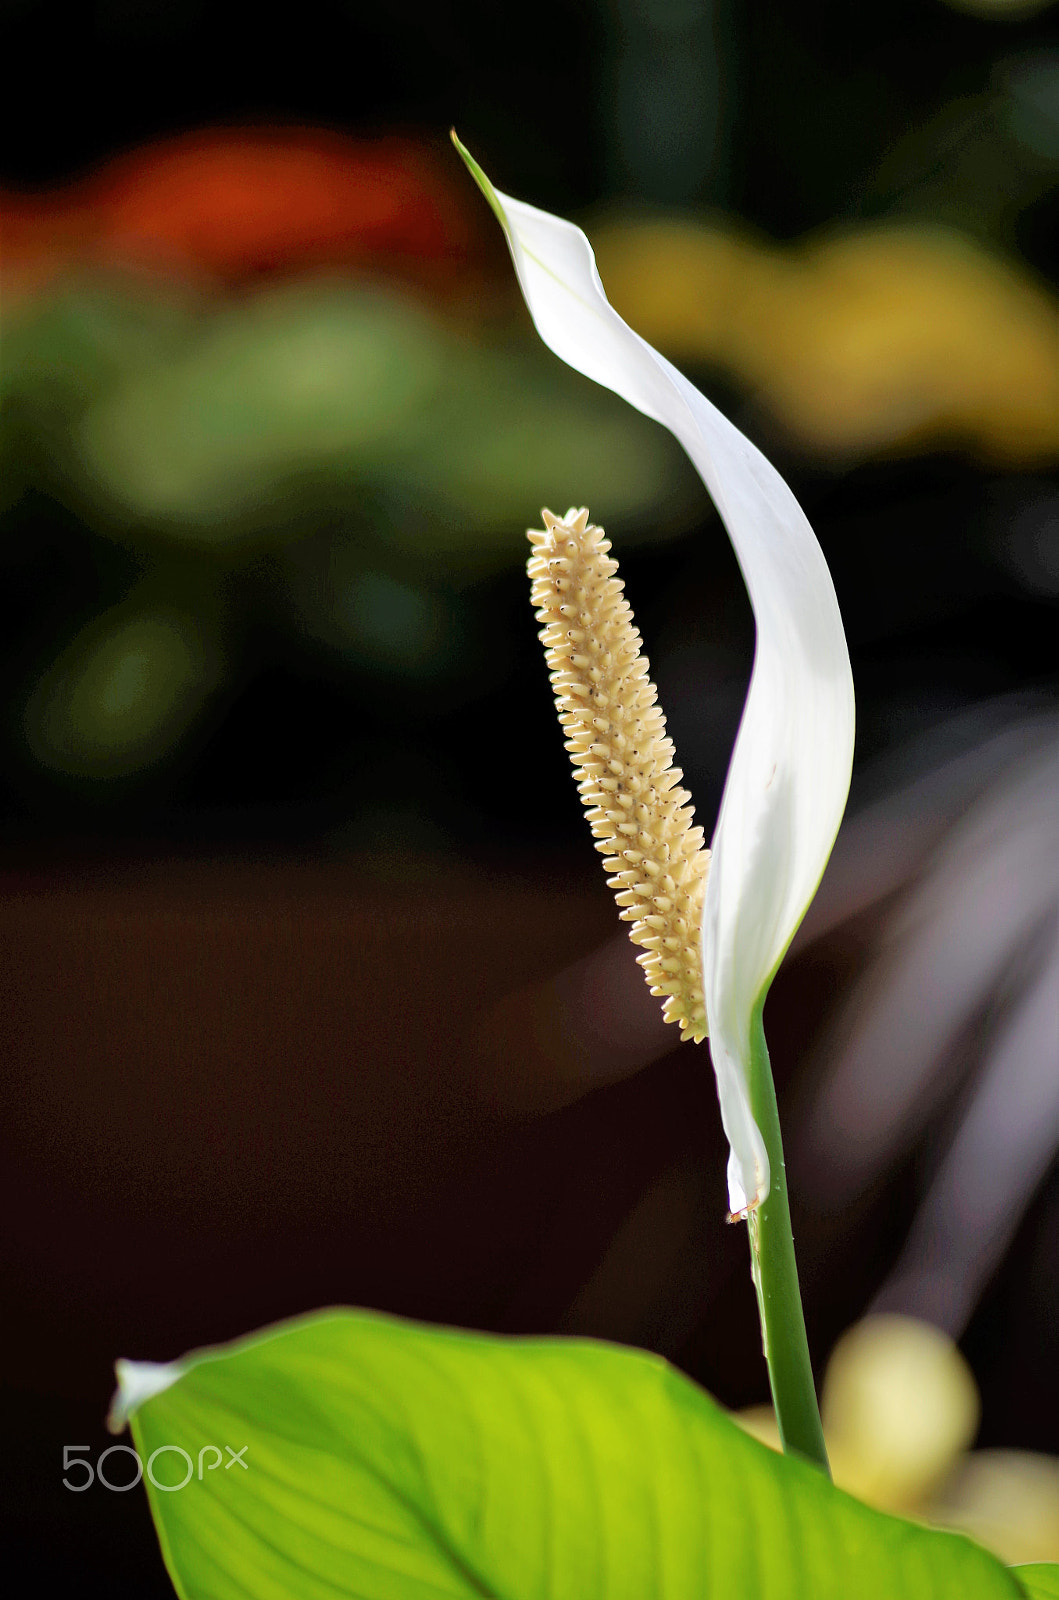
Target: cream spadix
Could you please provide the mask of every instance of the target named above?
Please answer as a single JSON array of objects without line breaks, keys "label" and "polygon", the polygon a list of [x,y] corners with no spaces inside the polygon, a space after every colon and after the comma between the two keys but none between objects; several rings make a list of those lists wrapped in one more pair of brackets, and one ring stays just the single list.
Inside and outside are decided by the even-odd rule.
[{"label": "cream spadix", "polygon": [[723,1124],[730,1146],[728,1179],[730,1210],[738,1213],[763,1202],[769,1191],[768,1155],[750,1106],[751,1039],[770,983],[815,891],[837,833],[848,792],[854,740],[854,696],[849,657],[834,587],[818,541],[790,489],[764,456],[677,369],[628,327],[607,301],[588,240],[578,227],[497,191],[457,140],[456,145],[502,225],[527,307],[542,339],[560,358],[671,430],[703,479],[727,528],[747,586],[757,625],[754,667],[715,830],[703,911],[703,988]]}]

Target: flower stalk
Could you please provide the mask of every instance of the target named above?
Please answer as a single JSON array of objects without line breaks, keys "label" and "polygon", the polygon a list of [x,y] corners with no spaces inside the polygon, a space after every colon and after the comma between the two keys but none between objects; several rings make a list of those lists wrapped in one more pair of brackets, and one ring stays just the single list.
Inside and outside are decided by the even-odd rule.
[{"label": "flower stalk", "polygon": [[767,1197],[747,1210],[752,1272],[758,1304],[763,1346],[776,1418],[784,1452],[797,1454],[831,1474],[810,1360],[795,1254],[777,1102],[763,1026],[762,1008],[758,1008],[751,1025],[750,1103],[768,1155],[771,1179]]}]

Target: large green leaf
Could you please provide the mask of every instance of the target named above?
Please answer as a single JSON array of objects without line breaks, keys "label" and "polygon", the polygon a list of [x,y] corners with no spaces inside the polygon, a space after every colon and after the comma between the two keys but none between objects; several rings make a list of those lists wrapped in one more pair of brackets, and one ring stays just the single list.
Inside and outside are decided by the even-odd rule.
[{"label": "large green leaf", "polygon": [[1034,1563],[1017,1567],[1013,1569],[1027,1595],[1033,1600],[1059,1600],[1059,1565]]},{"label": "large green leaf", "polygon": [[836,1489],[810,1465],[774,1454],[744,1433],[702,1392],[659,1358],[594,1342],[508,1340],[419,1326],[370,1313],[324,1312],[164,1368],[121,1363],[118,1419],[130,1412],[165,1558],[179,1593],[188,1600],[315,1600],[493,1596],[507,1600],[816,1600],[1012,1600],[1020,1586],[994,1559],[962,1536],[936,1532],[873,1511]]}]

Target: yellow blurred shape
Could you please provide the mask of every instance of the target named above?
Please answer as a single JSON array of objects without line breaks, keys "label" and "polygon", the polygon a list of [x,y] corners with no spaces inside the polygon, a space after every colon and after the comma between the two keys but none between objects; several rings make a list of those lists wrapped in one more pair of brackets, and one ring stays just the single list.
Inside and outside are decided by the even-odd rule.
[{"label": "yellow blurred shape", "polygon": [[1059,454],[1059,320],[1056,303],[1026,272],[955,233],[908,224],[879,226],[827,236],[786,249],[764,244],[725,228],[683,220],[609,224],[595,230],[597,259],[612,302],[640,333],[678,361],[715,365],[756,396],[793,440],[809,451],[846,460],[896,448],[967,446],[989,459],[1016,466],[1045,461]]},{"label": "yellow blurred shape", "polygon": [[742,343],[741,328],[751,323],[788,268],[786,255],[738,233],[685,220],[602,224],[592,230],[593,246],[609,299],[642,336],[676,358],[718,360],[726,351],[733,361]]},{"label": "yellow blurred shape", "polygon": [[782,1445],[774,1411],[771,1406],[763,1405],[746,1408],[738,1413],[735,1419],[746,1432],[770,1448],[778,1452],[782,1452]]},{"label": "yellow blurred shape", "polygon": [[904,1316],[871,1316],[847,1331],[836,1346],[827,1369],[822,1392],[822,1415],[835,1482],[864,1500],[886,1509],[911,1511],[935,1490],[973,1440],[979,1421],[979,1398],[972,1372],[951,1339],[933,1326]]},{"label": "yellow blurred shape", "polygon": [[1033,1453],[1003,1450],[985,1450],[971,1453],[963,1462],[930,1513],[932,1520],[964,1531],[1009,1563],[1059,1562],[1059,1459]]},{"label": "yellow blurred shape", "polygon": [[[826,1440],[835,1483],[872,1505],[965,1532],[1008,1563],[1059,1562],[1059,1459],[1010,1449],[967,1452],[979,1422],[979,1398],[973,1375],[954,1343],[936,1327],[908,1318],[889,1315],[870,1317],[848,1330],[835,1347],[823,1382],[822,1411]],[[735,1418],[748,1433],[775,1450],[782,1448],[772,1407],[759,1405],[738,1413]]]}]

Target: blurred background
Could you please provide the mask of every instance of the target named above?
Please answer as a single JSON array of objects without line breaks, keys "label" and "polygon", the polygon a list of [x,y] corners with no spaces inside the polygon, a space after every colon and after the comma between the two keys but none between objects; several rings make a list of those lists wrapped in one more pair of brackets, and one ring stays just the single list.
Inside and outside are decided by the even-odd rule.
[{"label": "blurred background", "polygon": [[309,0],[279,21],[233,0],[4,0],[0,489],[0,1053],[4,1066],[6,1512],[40,1589],[76,1578],[82,1595],[169,1593],[142,1495],[62,1487],[64,1443],[100,1448],[115,1356],[160,1359],[326,1303],[353,1303],[498,1331],[585,1333],[657,1348],[741,1412],[768,1398],[743,1230],[723,1227],[725,1152],[706,1052],[676,1043],[643,987],[580,816],[527,600],[524,528],[583,502],[613,538],[699,816],[711,832],[752,658],[752,618],[723,528],[670,437],[551,358],[531,330],[495,225],[446,141],[452,123],[500,187],[586,225],[613,303],[761,445],[792,483],[825,547],[846,621],[858,695],[858,752],[850,810],[822,888],[768,1003],[813,1352],[839,1479],[880,1503],[970,1529],[1011,1560],[1059,1559],[1059,864],[1055,615],[1059,578],[1059,11],[1040,0],[760,0],[550,0],[510,16],[477,0],[385,7]]}]

